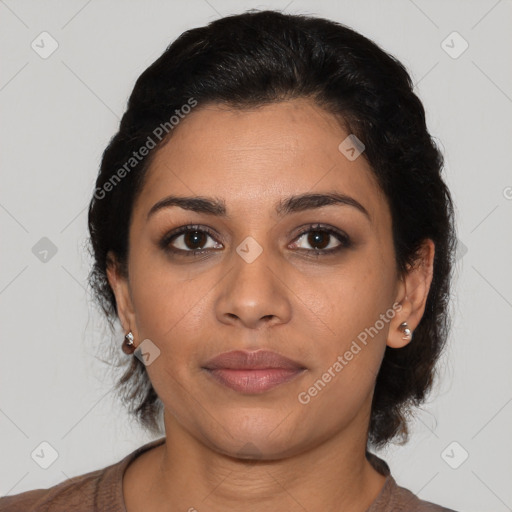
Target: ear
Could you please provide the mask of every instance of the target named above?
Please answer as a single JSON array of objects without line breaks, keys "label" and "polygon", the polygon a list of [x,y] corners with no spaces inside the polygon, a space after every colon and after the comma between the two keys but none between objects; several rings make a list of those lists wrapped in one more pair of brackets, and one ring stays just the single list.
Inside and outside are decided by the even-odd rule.
[{"label": "ear", "polygon": [[[401,277],[396,298],[396,302],[402,306],[397,312],[395,316],[390,323],[390,329],[388,334],[387,345],[393,348],[401,348],[409,343],[414,335],[414,330],[420,322],[423,315],[433,275],[433,266],[435,250],[435,245],[431,239],[425,239],[422,244],[417,257],[413,265],[408,268],[404,276]],[[412,333],[412,336],[405,336],[400,326],[405,321]]]},{"label": "ear", "polygon": [[107,278],[115,296],[118,315],[122,326],[125,333],[132,332],[136,341],[138,337],[136,330],[136,321],[128,279],[124,272],[121,272],[120,266],[114,254],[110,250],[107,255],[107,263],[106,268]]}]

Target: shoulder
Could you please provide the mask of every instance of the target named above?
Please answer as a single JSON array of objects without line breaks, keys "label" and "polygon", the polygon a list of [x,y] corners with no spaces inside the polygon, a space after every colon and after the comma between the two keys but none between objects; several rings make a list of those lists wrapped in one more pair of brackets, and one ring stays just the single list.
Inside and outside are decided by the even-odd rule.
[{"label": "shoulder", "polygon": [[0,512],[82,512],[86,510],[112,510],[121,511],[125,508],[122,489],[122,482],[123,474],[129,464],[139,455],[152,447],[165,442],[165,437],[141,446],[118,462],[107,467],[68,479],[47,489],[36,489],[9,496],[0,497]]},{"label": "shoulder", "polygon": [[417,496],[407,489],[399,486],[393,480],[394,486],[392,497],[392,508],[389,510],[408,512],[457,512],[452,509],[449,509],[437,504],[419,499]]},{"label": "shoulder", "polygon": [[386,462],[375,455],[367,452],[366,456],[374,468],[382,474],[386,476],[386,481],[381,491],[367,512],[457,512],[434,503],[422,500],[410,491],[402,487],[398,486],[390,472],[389,467]]},{"label": "shoulder", "polygon": [[94,509],[95,501],[101,489],[101,483],[110,472],[115,471],[115,466],[110,466],[107,468],[101,469],[66,480],[54,486],[47,489],[35,489],[11,496],[7,496],[0,498],[0,512],[9,512],[22,511],[26,512],[67,511],[71,512],[81,510]]},{"label": "shoulder", "polygon": [[408,512],[457,512],[452,509],[449,509],[437,504],[419,499],[417,496],[407,489],[399,486],[393,480],[393,484],[392,502],[390,510]]}]

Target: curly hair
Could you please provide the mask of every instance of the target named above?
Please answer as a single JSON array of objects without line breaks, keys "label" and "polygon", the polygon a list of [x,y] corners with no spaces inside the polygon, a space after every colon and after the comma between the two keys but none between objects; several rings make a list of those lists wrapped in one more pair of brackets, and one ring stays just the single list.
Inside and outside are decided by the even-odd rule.
[{"label": "curly hair", "polygon": [[[239,15],[224,17],[205,26],[184,32],[137,79],[118,130],[104,151],[94,193],[89,206],[88,219],[93,263],[88,282],[112,329],[117,316],[116,300],[106,276],[108,251],[114,252],[120,273],[127,277],[128,234],[133,205],[144,184],[144,178],[157,150],[173,135],[168,120],[193,98],[198,104],[221,103],[240,109],[298,98],[308,98],[335,116],[366,145],[364,154],[390,206],[396,266],[401,275],[416,263],[422,241],[430,238],[435,244],[433,277],[423,316],[410,343],[399,350],[387,347],[376,381],[368,433],[368,443],[379,448],[398,436],[403,443],[408,439],[407,417],[412,407],[422,404],[432,386],[436,363],[445,344],[449,329],[448,299],[454,259],[455,239],[453,204],[449,191],[442,177],[443,158],[427,129],[423,105],[413,91],[413,83],[404,66],[370,40],[342,24],[316,17],[252,10]],[[154,433],[162,432],[158,421],[164,407],[150,382],[143,363],[133,356],[116,386],[116,390],[142,427]],[[151,139],[156,147],[126,171],[126,162]],[[156,138],[157,127],[167,126],[165,136]]]}]

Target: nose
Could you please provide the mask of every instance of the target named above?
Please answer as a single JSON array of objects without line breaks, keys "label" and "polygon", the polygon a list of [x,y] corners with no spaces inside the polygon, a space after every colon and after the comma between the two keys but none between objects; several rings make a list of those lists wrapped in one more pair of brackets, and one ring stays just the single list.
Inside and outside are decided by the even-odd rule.
[{"label": "nose", "polygon": [[222,323],[242,326],[252,329],[257,329],[263,326],[269,326],[289,322],[291,315],[290,289],[286,285],[286,273],[269,251],[264,250],[254,259],[248,257],[242,252],[233,253],[230,264],[230,270],[220,284],[220,292],[215,305],[217,318]]}]

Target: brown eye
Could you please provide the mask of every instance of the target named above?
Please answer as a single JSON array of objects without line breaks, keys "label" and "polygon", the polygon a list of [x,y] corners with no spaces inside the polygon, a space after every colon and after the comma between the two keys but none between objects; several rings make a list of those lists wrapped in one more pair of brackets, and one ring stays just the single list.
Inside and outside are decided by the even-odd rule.
[{"label": "brown eye", "polygon": [[329,244],[329,242],[332,237],[332,235],[323,231],[310,231],[307,235],[307,242],[313,247],[319,249],[325,249]]},{"label": "brown eye", "polygon": [[[316,254],[329,254],[350,246],[350,240],[348,236],[331,228],[319,226],[310,226],[301,233],[293,244],[295,248]],[[310,249],[306,246],[313,247]]]},{"label": "brown eye", "polygon": [[209,252],[209,250],[214,250],[222,248],[222,244],[220,244],[214,239],[214,235],[207,229],[194,226],[186,226],[166,235],[161,241],[159,245],[165,250],[172,253],[186,256]]},{"label": "brown eye", "polygon": [[205,244],[208,236],[206,233],[199,231],[189,231],[183,234],[183,244],[188,248],[194,250],[203,248],[202,246]]}]

